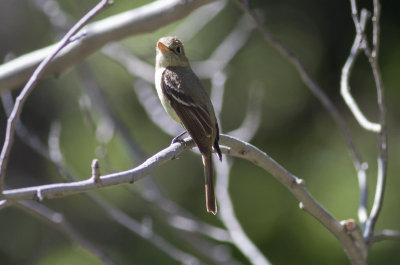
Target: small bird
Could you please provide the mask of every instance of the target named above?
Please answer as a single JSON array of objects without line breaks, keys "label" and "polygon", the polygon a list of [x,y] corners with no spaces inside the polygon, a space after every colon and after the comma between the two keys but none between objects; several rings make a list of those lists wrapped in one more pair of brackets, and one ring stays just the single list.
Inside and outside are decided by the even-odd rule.
[{"label": "small bird", "polygon": [[212,103],[207,93],[203,87],[199,79],[192,70],[188,59],[185,54],[183,43],[176,37],[163,37],[157,42],[156,53],[156,65],[155,82],[157,93],[164,108],[171,118],[183,126],[186,131],[174,138],[172,142],[176,142],[181,136],[187,132],[195,142],[199,149],[201,154],[204,167],[205,181],[206,205],[207,211],[216,214],[217,208],[214,190],[214,174],[212,160],[212,149],[214,149],[222,162],[222,154],[218,143],[219,137],[219,128]]}]

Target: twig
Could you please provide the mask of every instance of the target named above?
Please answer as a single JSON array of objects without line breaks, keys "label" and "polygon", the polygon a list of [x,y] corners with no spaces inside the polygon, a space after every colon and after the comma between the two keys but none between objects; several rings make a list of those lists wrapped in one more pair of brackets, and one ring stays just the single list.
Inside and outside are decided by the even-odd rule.
[{"label": "twig", "polygon": [[386,240],[400,240],[400,231],[392,230],[384,230],[379,233],[375,234],[375,235],[372,239],[372,243],[380,242]]},{"label": "twig", "polygon": [[14,107],[7,121],[7,126],[5,136],[4,144],[1,152],[0,159],[0,194],[3,190],[4,184],[4,178],[9,155],[13,142],[16,123],[22,111],[23,106],[32,89],[45,70],[49,65],[50,61],[52,61],[57,54],[69,43],[74,35],[79,29],[99,12],[109,4],[109,0],[102,0],[75,24],[67,33],[60,42],[53,46],[52,45],[52,50],[39,65],[33,73],[21,92],[16,99]]},{"label": "twig", "polygon": [[247,104],[247,108],[246,115],[241,124],[238,128],[228,133],[236,138],[238,138],[244,141],[249,141],[253,138],[257,131],[261,123],[262,113],[262,108],[263,90],[258,87],[251,87],[249,93],[249,98]]},{"label": "twig", "polygon": [[[229,187],[229,178],[230,170],[232,165],[228,162],[226,157],[216,168],[217,174],[216,192],[220,208],[218,216],[226,227],[229,234],[231,238],[232,242],[242,253],[249,261],[251,264],[260,265],[267,265],[271,264],[268,260],[257,247],[249,238],[244,231],[241,226],[235,214],[231,198],[228,191]],[[216,163],[218,159],[214,159],[214,163]]]},{"label": "twig", "polygon": [[[351,4],[352,16],[356,30],[356,36],[349,56],[346,61],[345,65],[343,66],[341,80],[341,93],[346,103],[349,107],[353,114],[362,126],[368,130],[372,127],[376,125],[381,129],[379,124],[372,124],[363,116],[351,94],[349,84],[348,84],[351,71],[357,56],[364,47],[365,41],[364,31],[368,15],[368,11],[363,8],[359,22],[357,14],[358,14],[355,0],[351,0]],[[358,173],[358,181],[360,192],[360,199],[358,211],[358,217],[363,229],[365,228],[365,224],[368,217],[367,208],[367,202],[368,194],[366,172],[368,165],[365,161],[364,163],[358,163],[355,165]],[[371,129],[372,131],[376,130]]]},{"label": "twig", "polygon": [[96,196],[91,195],[89,198],[103,209],[109,217],[121,225],[125,227],[134,233],[149,241],[172,258],[182,264],[191,264],[193,265],[200,264],[200,261],[195,257],[189,254],[182,251],[170,243],[153,231],[151,227],[141,224],[129,216],[125,213],[113,206],[105,200],[99,196],[95,195]]},{"label": "twig", "polygon": [[242,16],[238,21],[234,28],[224,39],[213,52],[207,60],[198,62],[193,62],[192,66],[197,75],[201,78],[213,78],[214,74],[219,71],[223,70],[238,52],[246,43],[249,38],[251,33],[255,27],[251,22],[247,16]]},{"label": "twig", "polygon": [[173,30],[173,34],[177,36],[185,42],[191,39],[197,35],[199,31],[203,29],[205,25],[209,23],[215,16],[219,14],[221,10],[225,7],[228,1],[226,0],[222,0],[210,4],[203,7],[199,8],[195,11],[185,20],[191,23],[182,22],[177,28]]},{"label": "twig", "polygon": [[[231,198],[229,192],[229,177],[232,164],[227,158],[222,161],[222,165],[215,157],[214,161],[217,179],[216,184],[216,190],[219,206],[220,204],[220,213],[218,216],[226,228],[231,240],[231,243],[237,247],[240,252],[249,260],[251,264],[263,265],[267,265],[271,264],[268,260],[246,234],[236,216]],[[245,34],[246,38],[242,36],[238,45],[231,45],[228,40],[233,41],[232,37],[239,33],[244,23],[248,23],[247,19],[242,18],[237,27],[223,42],[216,50],[210,60],[216,60],[213,58],[227,58],[217,65],[219,67],[212,69],[216,72],[212,75],[211,82],[212,83],[211,96],[217,118],[219,119],[221,113],[225,89],[225,85],[227,77],[223,70],[234,55],[246,41],[249,35]],[[249,106],[242,126],[248,126],[254,130],[245,130],[249,128],[240,128],[234,131],[239,132],[244,138],[250,140],[259,127],[259,121],[251,119],[251,121],[256,121],[255,124],[249,123],[247,117],[253,113],[249,114],[251,109]],[[248,101],[248,106],[253,102]],[[251,91],[249,97],[250,99],[252,95]]]},{"label": "twig", "polygon": [[88,251],[94,255],[105,264],[112,265],[118,264],[114,261],[100,249],[94,245],[78,232],[65,218],[62,214],[56,212],[45,206],[33,201],[19,201],[16,205],[23,210],[29,212],[33,216],[38,217],[52,225],[57,229],[61,231],[72,240]]},{"label": "twig", "polygon": [[384,87],[378,63],[379,40],[380,36],[379,24],[380,14],[380,4],[379,0],[374,0],[373,29],[373,49],[371,54],[366,48],[365,52],[369,59],[373,74],[377,91],[377,99],[379,110],[379,122],[382,128],[378,136],[378,167],[377,182],[373,206],[369,217],[366,223],[366,227],[364,233],[364,237],[369,245],[373,236],[375,225],[377,221],[383,205],[387,175],[387,135],[386,112],[386,107],[384,97]]},{"label": "twig", "polygon": [[[360,52],[363,48],[362,44],[364,40],[364,35],[365,25],[367,20],[368,14],[367,10],[363,9],[361,13],[360,21],[356,18],[356,14],[353,14],[353,20],[355,20],[356,36],[354,41],[349,55],[342,69],[341,82],[341,94],[344,100],[356,119],[363,128],[370,131],[376,132],[380,132],[381,128],[380,124],[374,123],[369,121],[364,115],[358,106],[356,102],[352,96],[350,91],[349,80],[351,73],[352,68],[357,57]],[[354,10],[353,6],[354,0],[352,0],[352,10]]]},{"label": "twig", "polygon": [[91,176],[94,182],[96,183],[100,182],[100,170],[99,163],[98,159],[93,159],[92,162],[91,166],[92,170],[92,176]]},{"label": "twig", "polygon": [[[39,137],[33,135],[28,132],[28,130],[20,120],[21,119],[18,119],[15,126],[15,132],[19,137],[22,141],[24,141],[27,145],[46,158],[49,159],[49,155],[46,148],[42,145],[41,144]],[[6,113],[8,117],[11,113],[14,105],[14,101],[12,97],[12,95],[10,91],[4,91],[1,95],[1,99],[5,113]]]},{"label": "twig", "polygon": [[[191,12],[201,6],[217,0],[197,0],[189,1],[173,0],[167,1],[163,0],[159,0],[138,8],[115,15],[87,25],[83,30],[78,33],[78,36],[86,36],[66,47],[54,60],[47,69],[45,73],[47,75],[56,74],[60,73],[69,67],[78,63],[108,43],[113,41],[117,41],[130,36],[144,33],[151,32],[186,16]],[[19,57],[0,66],[0,92],[19,85],[27,80],[35,68],[49,53],[53,51],[58,44],[51,46],[26,54]]]}]

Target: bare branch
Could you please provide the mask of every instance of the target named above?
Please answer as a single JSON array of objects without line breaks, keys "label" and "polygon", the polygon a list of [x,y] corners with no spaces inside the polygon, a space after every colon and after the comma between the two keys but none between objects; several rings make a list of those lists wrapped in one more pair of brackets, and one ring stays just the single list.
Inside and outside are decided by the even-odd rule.
[{"label": "bare branch", "polygon": [[351,219],[343,221],[340,222],[342,226],[343,226],[345,230],[350,236],[354,242],[355,245],[357,245],[361,252],[365,260],[367,259],[368,249],[368,248],[365,241],[364,240],[362,232],[360,228],[354,219]]},{"label": "bare branch", "polygon": [[[36,186],[24,188],[7,190],[3,191],[3,194],[0,199],[21,200],[35,200],[39,199],[41,200],[61,197],[96,189],[100,187],[106,187],[124,183],[132,183],[145,176],[151,172],[156,167],[158,167],[167,161],[173,159],[183,151],[186,147],[179,144],[174,144],[159,152],[145,161],[139,166],[132,169],[115,173],[104,175],[100,177],[100,183],[96,183],[90,178],[84,180],[67,183],[60,183]],[[186,143],[187,147],[191,147],[194,144],[190,141]]]},{"label": "bare branch", "polygon": [[[45,73],[47,75],[58,74],[81,61],[88,56],[98,50],[107,43],[125,38],[134,35],[153,31],[186,16],[195,9],[216,0],[198,0],[188,1],[174,0],[168,1],[160,0],[139,8],[115,15],[105,19],[89,24],[81,31],[76,36],[85,36],[67,46],[65,50],[57,56],[49,66]],[[51,46],[23,55],[5,64],[0,66],[0,91],[15,87],[21,84],[27,80],[37,65],[60,44],[56,44]]]},{"label": "bare branch", "polygon": [[142,224],[132,218],[125,213],[113,206],[105,200],[99,196],[91,195],[89,198],[103,209],[104,209],[107,215],[116,222],[125,227],[134,233],[149,241],[172,258],[179,262],[183,264],[200,264],[200,261],[195,257],[180,250],[153,231],[151,226],[146,225],[146,221]]},{"label": "bare branch", "polygon": [[355,25],[356,29],[356,36],[351,49],[350,54],[347,59],[342,69],[341,84],[341,93],[343,98],[348,106],[352,112],[354,116],[359,123],[364,129],[375,132],[380,132],[381,128],[380,124],[375,123],[371,122],[367,119],[359,108],[356,102],[352,96],[350,92],[349,80],[351,73],[352,68],[357,57],[360,52],[363,48],[362,44],[364,40],[364,34],[365,26],[368,16],[368,10],[363,9],[361,13],[360,21],[356,20],[357,21]]},{"label": "bare branch", "polygon": [[386,240],[400,240],[400,231],[392,230],[384,230],[379,233],[376,234],[372,239],[372,243],[380,242]]},{"label": "bare branch", "polygon": [[379,65],[378,62],[378,57],[379,33],[380,33],[379,29],[380,7],[380,0],[374,0],[373,29],[373,50],[371,54],[368,49],[365,50],[366,54],[369,58],[369,60],[373,74],[377,91],[377,99],[379,110],[379,122],[382,128],[378,135],[378,167],[377,182],[374,200],[370,215],[366,223],[364,234],[367,243],[370,243],[372,237],[373,237],[375,225],[377,221],[383,205],[387,175],[387,162],[388,158],[387,143],[386,108],[384,97],[384,87]]},{"label": "bare branch", "polygon": [[191,14],[187,21],[190,21],[190,23],[184,23],[180,24],[177,28],[173,30],[174,35],[179,36],[179,38],[185,42],[186,41],[191,39],[196,36],[199,31],[203,29],[205,25],[209,23],[226,5],[228,1],[226,0],[221,0],[210,4],[203,7],[199,8]]},{"label": "bare branch", "polygon": [[23,106],[32,89],[40,77],[53,59],[71,40],[71,39],[78,30],[99,12],[109,4],[109,0],[102,0],[76,23],[67,33],[60,42],[53,46],[44,59],[35,70],[22,90],[16,99],[14,107],[8,119],[4,143],[0,157],[0,194],[3,190],[4,184],[4,178],[9,155],[13,142],[16,123],[22,111]]},{"label": "bare branch", "polygon": [[[364,9],[362,10],[360,20],[358,20],[357,13],[357,9],[355,0],[351,0],[351,4],[352,16],[356,30],[356,36],[349,56],[346,61],[345,65],[343,66],[341,80],[341,93],[346,103],[358,121],[365,129],[373,131],[380,130],[381,128],[379,124],[372,123],[367,120],[359,109],[357,104],[350,93],[350,88],[348,83],[352,68],[357,57],[361,50],[365,48],[365,34],[364,32],[366,23],[368,16],[368,11]],[[365,162],[360,164],[356,164],[356,167],[358,175],[358,180],[360,192],[360,201],[358,211],[358,217],[363,228],[364,228],[368,216],[367,209],[367,199],[368,195],[367,184],[366,171],[369,165]]]},{"label": "bare branch", "polygon": [[238,21],[235,27],[225,38],[218,46],[210,56],[207,60],[199,62],[193,62],[192,65],[197,75],[201,78],[212,78],[215,73],[224,69],[237,53],[245,44],[249,38],[254,26],[251,22],[247,16],[242,16]]},{"label": "bare branch", "polygon": [[45,206],[33,201],[19,201],[16,205],[23,210],[26,211],[33,216],[38,217],[50,224],[57,229],[61,231],[72,240],[88,251],[94,255],[105,264],[109,265],[113,265],[118,264],[109,257],[104,252],[94,245],[89,241],[75,229],[73,227],[66,219],[63,214],[56,212]]},{"label": "bare branch", "polygon": [[263,90],[258,87],[251,87],[249,93],[249,98],[247,104],[247,109],[245,117],[242,122],[241,126],[233,131],[229,132],[229,134],[236,138],[238,138],[244,141],[249,141],[253,138],[257,131],[261,123],[262,109]]},{"label": "bare branch", "polygon": [[[219,205],[220,205],[220,213],[219,217],[226,227],[231,238],[232,242],[242,253],[249,261],[251,264],[260,265],[267,265],[271,264],[268,260],[256,246],[249,238],[244,231],[236,217],[231,199],[228,191],[229,187],[229,176],[231,167],[231,163],[227,161],[229,159],[224,159],[222,163],[218,163],[218,167],[216,167],[217,175],[216,191]],[[214,159],[214,163],[216,163],[218,159]]]}]

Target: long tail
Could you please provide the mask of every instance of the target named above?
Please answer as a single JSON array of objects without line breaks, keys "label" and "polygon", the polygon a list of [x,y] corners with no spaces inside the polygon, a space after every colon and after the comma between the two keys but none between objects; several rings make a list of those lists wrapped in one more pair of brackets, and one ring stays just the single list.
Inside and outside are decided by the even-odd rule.
[{"label": "long tail", "polygon": [[209,154],[205,155],[202,156],[204,168],[205,180],[205,184],[206,202],[207,212],[212,212],[215,216],[217,212],[217,207],[214,190],[214,175],[212,159],[212,153],[210,152]]}]

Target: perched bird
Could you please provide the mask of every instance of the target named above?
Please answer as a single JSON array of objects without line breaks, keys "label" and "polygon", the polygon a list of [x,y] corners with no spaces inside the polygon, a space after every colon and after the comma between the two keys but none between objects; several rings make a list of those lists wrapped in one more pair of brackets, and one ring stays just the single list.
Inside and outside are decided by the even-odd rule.
[{"label": "perched bird", "polygon": [[156,63],[155,84],[159,98],[165,110],[171,117],[174,120],[183,126],[186,131],[174,138],[173,142],[176,142],[178,138],[187,132],[195,142],[201,152],[204,167],[206,202],[207,211],[216,214],[217,208],[214,190],[214,173],[212,161],[212,149],[214,148],[220,160],[223,160],[218,142],[219,138],[219,128],[211,100],[202,85],[199,79],[192,70],[188,59],[185,54],[183,43],[177,37],[163,37],[157,42],[156,53]]}]

